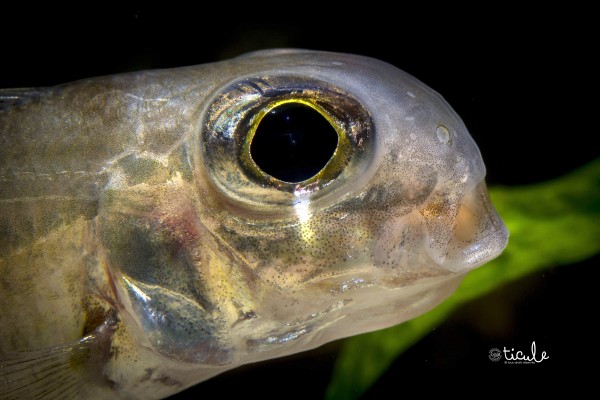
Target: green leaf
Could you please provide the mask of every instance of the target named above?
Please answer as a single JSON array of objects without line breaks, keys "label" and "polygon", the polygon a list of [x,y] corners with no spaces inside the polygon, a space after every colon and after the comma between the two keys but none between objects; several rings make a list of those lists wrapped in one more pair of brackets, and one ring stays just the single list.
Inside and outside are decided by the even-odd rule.
[{"label": "green leaf", "polygon": [[498,258],[468,274],[457,291],[444,302],[430,312],[397,326],[347,339],[344,343],[336,363],[331,381],[325,395],[326,399],[354,399],[360,397],[385,371],[395,358],[441,323],[461,304],[484,294],[508,282],[513,281],[533,272],[586,259],[600,252],[600,170],[600,157],[589,164],[563,177],[552,181],[521,187],[498,187],[490,189],[490,195],[495,206],[510,231],[509,243],[504,253]]}]

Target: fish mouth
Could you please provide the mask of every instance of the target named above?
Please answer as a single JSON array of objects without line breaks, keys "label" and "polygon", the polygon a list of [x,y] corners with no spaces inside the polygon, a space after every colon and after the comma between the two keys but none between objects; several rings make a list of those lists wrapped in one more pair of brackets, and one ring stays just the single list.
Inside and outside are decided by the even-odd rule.
[{"label": "fish mouth", "polygon": [[[453,272],[465,272],[482,265],[500,255],[507,246],[509,233],[504,223],[491,202],[485,182],[481,181],[473,190],[464,195],[459,205],[453,221],[445,221],[451,224],[451,230],[446,230],[444,235],[437,234],[436,230],[428,226],[428,244],[427,249],[430,256],[438,265]],[[440,241],[446,245],[439,245]]]}]

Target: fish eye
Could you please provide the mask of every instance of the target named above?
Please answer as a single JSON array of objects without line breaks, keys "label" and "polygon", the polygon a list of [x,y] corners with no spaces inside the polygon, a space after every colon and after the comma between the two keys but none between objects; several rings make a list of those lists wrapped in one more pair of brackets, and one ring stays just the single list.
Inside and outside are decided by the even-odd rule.
[{"label": "fish eye", "polygon": [[251,203],[253,208],[276,205],[288,206],[296,204],[298,196],[309,196],[314,200],[359,175],[372,161],[374,128],[370,113],[352,95],[329,83],[303,77],[285,76],[269,76],[246,79],[232,83],[217,91],[205,111],[198,140],[199,148],[193,153],[200,156],[198,165],[203,165],[204,176],[215,185],[225,201],[235,201],[237,206]]},{"label": "fish eye", "polygon": [[343,139],[343,132],[338,132],[333,125],[329,122],[327,114],[307,102],[289,101],[274,106],[265,110],[255,124],[248,137],[249,156],[258,169],[278,180],[294,183],[302,182],[315,177],[323,170],[334,155],[339,142],[338,133]]}]

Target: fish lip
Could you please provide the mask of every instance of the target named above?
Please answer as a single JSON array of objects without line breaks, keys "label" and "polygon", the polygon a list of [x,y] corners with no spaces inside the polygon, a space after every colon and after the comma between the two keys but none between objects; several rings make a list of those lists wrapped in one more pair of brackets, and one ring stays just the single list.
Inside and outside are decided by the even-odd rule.
[{"label": "fish lip", "polygon": [[[469,259],[468,263],[474,267],[476,267],[488,262],[501,255],[508,245],[508,241],[510,234],[507,227],[494,206],[489,195],[485,181],[482,180],[473,191],[478,192],[485,198],[485,206],[487,207],[488,215],[488,219],[491,223],[494,229],[490,229],[486,235],[480,239],[479,243],[484,239],[492,238],[490,239],[497,242],[497,246],[486,249],[464,249],[463,254]],[[476,261],[475,253],[485,255],[483,260],[479,262]]]},{"label": "fish lip", "polygon": [[483,237],[482,240],[487,239],[491,236],[498,238],[504,242],[496,247],[488,247],[480,248],[482,247],[480,242],[475,243],[471,246],[465,248],[462,252],[466,264],[470,266],[470,268],[476,268],[500,256],[506,248],[508,244],[509,233],[504,224],[502,223],[503,227],[500,231],[491,233]]},{"label": "fish lip", "polygon": [[[446,248],[446,256],[441,257],[430,254],[435,262],[440,266],[453,272],[467,272],[484,264],[500,256],[507,246],[510,234],[503,220],[492,203],[483,178],[474,188],[465,195],[461,201],[461,206],[478,210],[477,215],[485,217],[477,220],[478,226],[483,224],[484,228],[476,232],[475,239],[463,241],[457,240],[455,233],[456,225],[452,228]],[[461,249],[453,253],[450,251],[459,247]],[[485,234],[479,235],[482,230]]]}]

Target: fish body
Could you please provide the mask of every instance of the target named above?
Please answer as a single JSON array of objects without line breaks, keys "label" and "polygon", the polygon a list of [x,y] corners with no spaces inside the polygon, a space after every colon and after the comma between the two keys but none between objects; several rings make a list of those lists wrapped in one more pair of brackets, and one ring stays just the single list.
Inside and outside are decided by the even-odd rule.
[{"label": "fish body", "polygon": [[[479,151],[460,118],[437,92],[390,64],[357,55],[282,49],[256,52],[227,61],[174,69],[146,71],[87,79],[50,88],[0,90],[0,344],[0,398],[163,398],[236,366],[307,350],[333,340],[391,326],[426,312],[452,293],[467,272],[502,253],[509,234],[489,200],[484,182],[485,168]],[[282,179],[264,170],[253,147],[263,120],[281,106],[307,108],[330,124],[338,142],[326,165],[313,175],[298,180]]]}]

